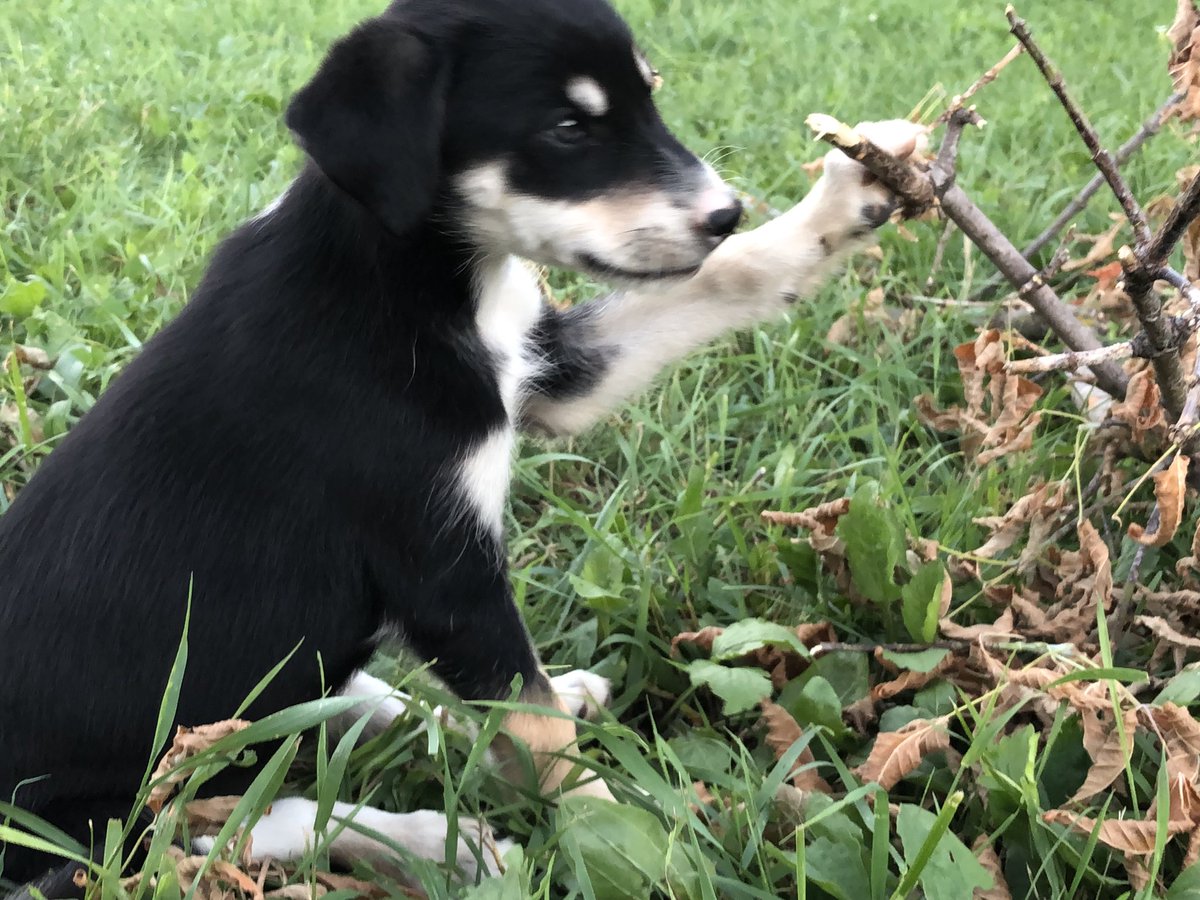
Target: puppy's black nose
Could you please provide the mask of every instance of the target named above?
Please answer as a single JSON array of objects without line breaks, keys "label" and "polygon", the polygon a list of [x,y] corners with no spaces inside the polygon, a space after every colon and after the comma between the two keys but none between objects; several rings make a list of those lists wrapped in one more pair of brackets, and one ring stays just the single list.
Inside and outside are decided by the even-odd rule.
[{"label": "puppy's black nose", "polygon": [[725,237],[731,234],[737,227],[742,217],[743,209],[742,204],[735,199],[731,205],[711,211],[704,219],[704,230],[709,234],[715,237]]}]

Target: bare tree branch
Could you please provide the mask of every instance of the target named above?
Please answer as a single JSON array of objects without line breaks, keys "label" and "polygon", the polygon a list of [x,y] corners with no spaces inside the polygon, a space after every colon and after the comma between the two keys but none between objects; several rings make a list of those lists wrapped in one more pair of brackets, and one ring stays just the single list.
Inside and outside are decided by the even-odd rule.
[{"label": "bare tree branch", "polygon": [[1091,367],[1098,363],[1119,361],[1134,356],[1133,342],[1127,341],[1089,351],[1075,351],[1010,361],[1005,364],[1005,372],[1011,374],[1023,374],[1042,373],[1054,371],[1074,371],[1083,367]]},{"label": "bare tree branch", "polygon": [[1121,175],[1112,154],[1103,147],[1095,130],[1082,110],[1071,96],[1057,68],[1034,40],[1025,21],[1018,17],[1013,6],[1009,5],[1005,11],[1011,30],[1025,48],[1060,101],[1073,124],[1091,153],[1091,158],[1116,196],[1132,226],[1137,240],[1143,242],[1149,239],[1150,232],[1143,212],[1127,183]]},{"label": "bare tree branch", "polygon": [[[1032,240],[1021,252],[1029,260],[1058,235],[1081,212],[1085,209],[1091,199],[1105,183],[1104,174],[1097,173],[1044,231]],[[1176,92],[1142,124],[1139,130],[1124,143],[1114,154],[1118,167],[1127,161],[1152,137],[1161,129],[1167,113],[1185,96]]]}]

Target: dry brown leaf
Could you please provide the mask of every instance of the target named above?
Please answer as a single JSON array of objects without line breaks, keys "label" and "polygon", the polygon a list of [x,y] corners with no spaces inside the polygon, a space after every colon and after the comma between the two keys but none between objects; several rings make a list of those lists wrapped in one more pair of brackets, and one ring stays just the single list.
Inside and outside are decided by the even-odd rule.
[{"label": "dry brown leaf", "polygon": [[293,884],[277,888],[263,894],[264,900],[313,900],[328,893],[328,889],[321,885]]},{"label": "dry brown leaf", "polygon": [[[317,870],[314,874],[315,881],[330,891],[351,890],[356,892],[360,897],[371,898],[379,898],[388,896],[388,891],[381,886],[346,875]],[[406,889],[404,896],[419,897],[425,896],[424,892]]]},{"label": "dry brown leaf", "polygon": [[175,789],[176,785],[188,777],[191,772],[173,772],[178,766],[189,758],[207,749],[221,739],[248,727],[252,723],[244,720],[228,720],[192,728],[179,725],[171,747],[164,754],[151,777],[152,782],[166,776],[164,780],[153,788],[147,800],[147,806],[153,813],[158,814]]},{"label": "dry brown leaf", "polygon": [[1130,439],[1139,446],[1160,443],[1166,439],[1168,425],[1161,401],[1161,394],[1154,377],[1152,368],[1145,368],[1131,375],[1124,400],[1114,403],[1110,409],[1111,418],[1130,427]]},{"label": "dry brown leaf", "polygon": [[1047,640],[1057,643],[1073,643],[1077,645],[1090,645],[1096,625],[1097,603],[1106,611],[1111,608],[1113,584],[1108,550],[1096,529],[1086,518],[1076,525],[1080,546],[1078,551],[1058,551],[1052,548],[1047,552],[1051,564],[1038,571],[1053,585],[1057,602],[1044,612],[1036,611],[1033,603],[1018,604],[1015,597],[1013,605],[1018,613],[1030,612],[1033,617],[1022,629],[1027,637]]},{"label": "dry brown leaf", "polygon": [[912,721],[896,732],[880,732],[866,761],[853,771],[862,781],[873,781],[888,791],[904,777],[917,768],[928,754],[950,748],[950,738],[946,729],[947,719],[943,717],[934,720],[920,719]]},{"label": "dry brown leaf", "polygon": [[1158,547],[1164,546],[1172,540],[1182,521],[1187,484],[1186,479],[1190,457],[1180,452],[1168,468],[1153,475],[1155,496],[1160,518],[1158,526],[1154,532],[1147,533],[1141,524],[1131,523],[1128,528],[1128,535],[1141,544]]},{"label": "dry brown leaf", "polygon": [[176,872],[181,886],[185,891],[191,888],[199,876],[202,884],[209,892],[220,889],[221,884],[234,887],[253,898],[261,900],[263,894],[258,885],[250,876],[228,861],[215,859],[210,862],[204,874],[200,877],[200,871],[207,861],[207,856],[196,855],[186,857],[179,861],[176,867]]},{"label": "dry brown leaf", "polygon": [[1127,710],[1118,722],[1113,720],[1111,706],[1106,711],[1111,715],[1106,719],[1101,719],[1101,710],[1085,709],[1081,714],[1084,746],[1093,762],[1083,783],[1069,802],[1075,803],[1084,801],[1110,786],[1122,773],[1132,754],[1137,723],[1136,710]]},{"label": "dry brown leaf", "polygon": [[833,532],[839,519],[850,510],[850,497],[842,497],[799,512],[763,511],[760,515],[765,520],[782,525],[805,528],[809,530],[819,530],[829,533]]},{"label": "dry brown leaf", "polygon": [[1191,546],[1191,552],[1189,556],[1181,558],[1176,565],[1176,572],[1181,577],[1185,577],[1189,574],[1195,572],[1200,572],[1200,521],[1198,521],[1196,529],[1193,535]]},{"label": "dry brown leaf", "polygon": [[216,835],[227,821],[242,798],[241,796],[218,796],[206,799],[190,801],[185,807],[190,833],[195,836]]},{"label": "dry brown leaf", "polygon": [[1172,703],[1167,703],[1157,707],[1140,707],[1139,714],[1159,737],[1163,745],[1167,759],[1168,776],[1179,776],[1193,782],[1200,773],[1200,726],[1187,709]]},{"label": "dry brown leaf", "polygon": [[825,341],[827,354],[831,345],[854,346],[863,335],[863,326],[880,326],[894,333],[902,331],[911,323],[914,317],[911,310],[902,310],[890,309],[884,305],[885,293],[883,287],[877,287],[868,292],[861,305],[840,316],[828,330]]},{"label": "dry brown leaf", "polygon": [[999,858],[994,849],[987,839],[987,835],[980,835],[973,844],[972,849],[978,861],[993,878],[993,886],[986,890],[979,888],[974,889],[972,900],[1012,900],[1012,896],[1007,884]]},{"label": "dry brown leaf", "polygon": [[1077,236],[1082,240],[1088,240],[1092,241],[1092,247],[1084,257],[1070,261],[1063,265],[1062,271],[1069,272],[1093,267],[1116,255],[1116,240],[1126,221],[1122,218],[1104,233],[1095,236],[1081,235]]},{"label": "dry brown leaf", "polygon": [[[1041,420],[1041,413],[1033,409],[1043,392],[1038,384],[1020,375],[1011,375],[1003,377],[1000,412],[995,422],[985,435],[981,447],[986,448],[975,457],[978,465],[985,465],[1005,455],[1031,448],[1035,431]],[[1000,379],[994,379],[992,384],[997,384]],[[993,415],[997,408],[993,405]]]},{"label": "dry brown leaf", "polygon": [[1028,527],[1030,536],[1018,560],[1018,572],[1023,574],[1033,567],[1045,541],[1053,531],[1067,497],[1067,483],[1061,482],[1037,484],[1026,494],[1020,498],[1001,516],[977,517],[974,522],[989,529],[992,533],[983,545],[972,551],[970,555],[993,559],[1014,545]]},{"label": "dry brown leaf", "polygon": [[939,620],[939,629],[945,637],[956,640],[975,640],[983,638],[1005,638],[1015,635],[1012,609],[1007,609],[992,623],[986,623],[969,626],[962,626],[958,625],[948,618],[944,617]]},{"label": "dry brown leaf", "polygon": [[677,655],[679,645],[685,643],[692,645],[706,653],[710,653],[715,639],[724,632],[725,628],[718,626],[706,626],[698,631],[682,632],[672,638],[670,651],[671,655]]},{"label": "dry brown leaf", "polygon": [[695,802],[691,803],[690,806],[693,812],[698,812],[701,807],[715,805],[716,799],[707,786],[703,781],[695,781],[692,785],[696,798]]},{"label": "dry brown leaf", "polygon": [[[1153,854],[1157,832],[1157,823],[1153,820],[1108,819],[1100,824],[1098,839],[1109,847],[1134,856]],[[1096,820],[1078,815],[1064,809],[1055,809],[1043,813],[1043,820],[1050,823],[1066,825],[1086,834],[1091,834],[1096,828]],[[1178,834],[1189,828],[1185,823],[1168,822],[1168,834],[1173,835]]]},{"label": "dry brown leaf", "polygon": [[939,411],[927,395],[918,396],[916,403],[918,415],[924,423],[938,430],[960,432],[963,451],[969,457],[985,463],[1030,445],[1041,414],[1032,410],[1041,393],[1041,387],[1020,376],[1010,376],[1003,372],[1007,354],[998,329],[987,329],[976,340],[957,346],[954,351],[967,405]]},{"label": "dry brown leaf", "polygon": [[1197,99],[1198,87],[1200,83],[1200,54],[1194,53],[1196,45],[1200,40],[1200,16],[1193,0],[1177,0],[1177,10],[1175,18],[1167,34],[1173,48],[1168,63],[1169,72],[1173,80],[1176,91],[1185,95],[1183,100],[1174,108],[1173,113],[1185,121],[1195,119],[1200,108]]},{"label": "dry brown leaf", "polygon": [[53,369],[53,363],[48,353],[42,348],[19,344],[15,344],[11,352],[18,362],[43,371]]},{"label": "dry brown leaf", "polygon": [[1200,639],[1184,635],[1177,631],[1165,618],[1144,615],[1136,617],[1136,622],[1147,629],[1158,638],[1174,646],[1189,649],[1200,649]]},{"label": "dry brown leaf", "polygon": [[[767,727],[766,741],[778,761],[803,737],[802,729],[793,716],[783,707],[769,700],[763,700],[760,704],[763,722]],[[834,789],[817,773],[815,757],[807,745],[797,759],[788,777],[796,788],[805,791],[817,791],[832,795]]]}]

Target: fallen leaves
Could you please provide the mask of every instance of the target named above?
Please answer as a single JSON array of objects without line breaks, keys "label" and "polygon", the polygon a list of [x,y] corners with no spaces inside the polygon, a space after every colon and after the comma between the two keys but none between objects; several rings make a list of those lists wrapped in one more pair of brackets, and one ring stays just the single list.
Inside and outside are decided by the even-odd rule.
[{"label": "fallen leaves", "polygon": [[1186,478],[1191,458],[1181,452],[1166,469],[1153,475],[1155,497],[1159,513],[1158,527],[1150,533],[1139,524],[1133,522],[1128,528],[1129,536],[1140,543],[1149,546],[1162,547],[1171,541],[1182,522],[1187,486]]},{"label": "fallen leaves", "polygon": [[147,807],[157,815],[173,793],[176,786],[190,775],[190,771],[179,771],[178,767],[189,758],[206,750],[222,738],[242,730],[250,725],[249,721],[234,719],[192,728],[179,725],[171,747],[165,752],[150,779],[157,783],[148,796]]},{"label": "fallen leaves", "polygon": [[[784,708],[768,699],[761,702],[762,720],[766,727],[766,743],[772,750],[777,760],[782,758],[795,744],[803,739],[803,731],[793,716]],[[826,794],[833,794],[833,788],[817,773],[815,756],[807,745],[801,752],[788,776],[793,786],[801,790],[810,791],[816,790]]]},{"label": "fallen leaves", "polygon": [[1183,98],[1171,111],[1171,115],[1177,116],[1183,121],[1191,121],[1200,117],[1200,54],[1195,53],[1197,44],[1200,40],[1200,14],[1194,0],[1177,0],[1176,16],[1166,35],[1173,46],[1167,67],[1174,82],[1176,92],[1185,94]]},{"label": "fallen leaves", "polygon": [[935,430],[960,433],[963,452],[977,464],[983,466],[1014,453],[1030,449],[1034,434],[1041,420],[1041,413],[1034,408],[1043,392],[1040,386],[1025,377],[1006,373],[1004,369],[1007,354],[998,329],[987,329],[976,340],[957,346],[955,352],[967,406],[939,410],[929,395],[917,396],[915,403],[919,419]]},{"label": "fallen leaves", "polygon": [[915,770],[930,753],[947,749],[951,746],[945,718],[934,720],[915,720],[897,731],[880,733],[866,761],[855,770],[855,774],[864,781],[873,781],[888,791],[908,774]]}]

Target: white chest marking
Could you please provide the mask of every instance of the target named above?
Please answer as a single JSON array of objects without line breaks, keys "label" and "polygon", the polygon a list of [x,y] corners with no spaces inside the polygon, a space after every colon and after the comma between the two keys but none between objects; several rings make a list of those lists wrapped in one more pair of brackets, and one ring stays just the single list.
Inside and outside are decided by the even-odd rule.
[{"label": "white chest marking", "polygon": [[513,256],[483,263],[477,281],[477,303],[476,324],[481,338],[493,355],[499,393],[506,412],[506,422],[470,450],[463,460],[459,478],[462,493],[479,518],[482,525],[497,536],[501,532],[516,439],[513,420],[520,404],[522,387],[535,372],[537,364],[528,345],[529,334],[540,316],[542,300],[536,277],[531,269]]}]

